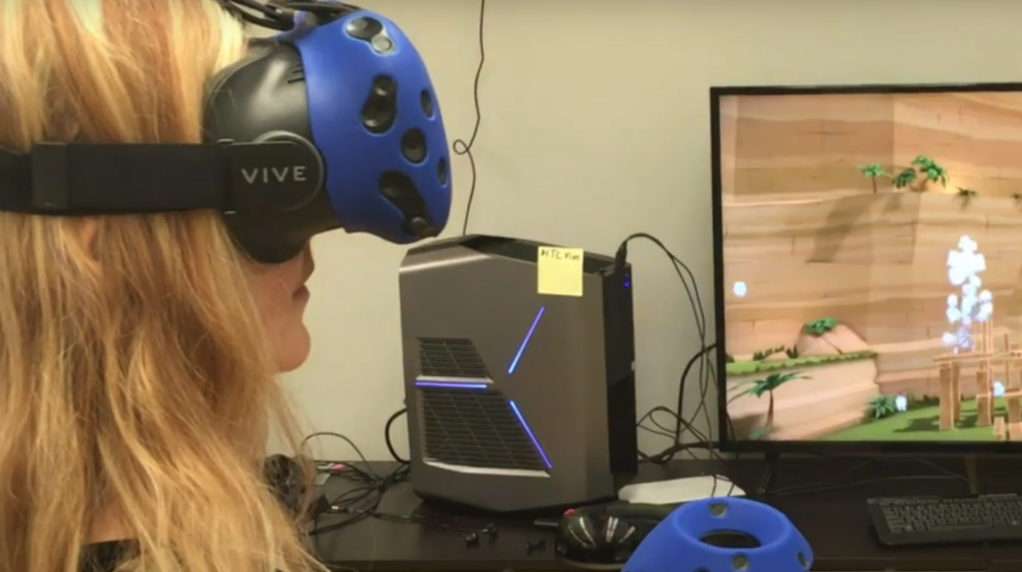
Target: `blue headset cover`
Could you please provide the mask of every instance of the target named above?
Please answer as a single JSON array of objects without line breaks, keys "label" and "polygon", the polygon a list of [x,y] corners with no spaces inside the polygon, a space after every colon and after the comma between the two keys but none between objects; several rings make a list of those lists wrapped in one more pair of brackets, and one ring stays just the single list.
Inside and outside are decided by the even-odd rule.
[{"label": "blue headset cover", "polygon": [[[325,25],[309,25],[309,13],[299,13],[297,27],[278,36],[275,40],[292,44],[301,53],[308,95],[308,112],[314,144],[322,154],[326,170],[326,189],[341,226],[349,232],[368,232],[395,243],[407,243],[420,238],[405,229],[405,215],[379,193],[380,178],[389,172],[403,173],[413,181],[431,217],[433,226],[441,228],[447,224],[451,201],[451,181],[447,139],[432,83],[426,66],[412,42],[394,22],[380,15],[362,10]],[[361,117],[375,81],[380,78],[390,78],[397,93],[393,123],[384,133],[374,133],[367,129]],[[421,162],[413,163],[402,151],[402,139],[414,130],[422,131],[426,154]],[[356,30],[372,27],[375,20],[382,28],[366,40],[359,38]],[[374,42],[391,45],[383,54],[373,47]]]}]

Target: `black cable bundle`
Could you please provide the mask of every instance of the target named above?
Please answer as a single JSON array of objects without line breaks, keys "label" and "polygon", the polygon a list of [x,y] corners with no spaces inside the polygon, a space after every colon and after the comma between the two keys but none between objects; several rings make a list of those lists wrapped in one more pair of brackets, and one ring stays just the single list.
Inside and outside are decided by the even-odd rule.
[{"label": "black cable bundle", "polygon": [[309,435],[303,441],[302,446],[314,437],[327,436],[342,439],[352,447],[361,461],[361,466],[354,463],[343,463],[343,468],[333,473],[336,476],[353,481],[358,484],[335,498],[327,500],[332,514],[348,514],[348,518],[322,527],[317,525],[311,533],[313,535],[341,528],[372,516],[377,516],[379,505],[384,495],[390,487],[407,479],[410,471],[410,465],[401,464],[390,472],[380,475],[353,441],[345,435],[334,432],[317,432]]},{"label": "black cable bundle", "polygon": [[313,535],[339,529],[371,517],[383,516],[378,509],[384,495],[390,487],[407,479],[409,472],[409,465],[401,465],[385,475],[378,475],[369,467],[364,469],[348,464],[345,470],[336,475],[354,481],[359,484],[335,498],[329,500],[331,514],[344,514],[349,515],[340,521],[323,526],[318,526],[312,531]]},{"label": "black cable bundle", "polygon": [[[679,379],[676,409],[672,410],[664,406],[655,407],[640,418],[638,425],[641,429],[673,439],[672,445],[659,453],[650,456],[640,451],[640,457],[645,461],[663,464],[671,460],[681,451],[696,448],[713,450],[712,423],[706,399],[712,385],[716,380],[716,367],[712,358],[716,343],[708,343],[706,318],[700,293],[692,270],[681,260],[659,239],[647,233],[641,232],[630,235],[622,242],[615,255],[615,264],[620,268],[626,263],[628,242],[638,239],[644,239],[653,243],[663,251],[670,261],[686,293],[700,340],[700,349],[687,364]],[[688,420],[683,417],[685,388],[689,375],[697,364],[700,394],[700,403]],[[657,411],[672,415],[672,429],[655,420],[653,416]],[[693,425],[701,413],[709,430],[705,434]],[[686,431],[698,439],[698,443],[683,443]],[[655,428],[644,424],[648,418]]]}]

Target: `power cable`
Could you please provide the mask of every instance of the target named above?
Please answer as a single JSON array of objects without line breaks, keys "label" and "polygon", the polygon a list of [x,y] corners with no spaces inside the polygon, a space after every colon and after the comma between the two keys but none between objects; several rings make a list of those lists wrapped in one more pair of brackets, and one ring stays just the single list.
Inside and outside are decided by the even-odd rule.
[{"label": "power cable", "polygon": [[472,149],[479,133],[482,117],[480,99],[480,80],[486,58],[484,29],[486,5],[486,0],[480,0],[480,7],[478,25],[479,60],[473,84],[473,96],[475,112],[475,123],[468,143],[461,139],[456,139],[451,146],[456,155],[465,155],[469,162],[471,173],[470,188],[462,228],[462,235],[466,234],[477,183],[477,169]]}]

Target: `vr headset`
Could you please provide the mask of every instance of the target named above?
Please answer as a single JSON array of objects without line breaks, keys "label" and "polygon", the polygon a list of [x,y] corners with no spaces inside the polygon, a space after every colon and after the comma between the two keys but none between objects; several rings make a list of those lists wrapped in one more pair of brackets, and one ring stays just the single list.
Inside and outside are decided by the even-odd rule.
[{"label": "vr headset", "polygon": [[213,77],[206,97],[202,144],[113,144],[38,142],[25,155],[0,149],[0,210],[48,215],[128,214],[213,209],[221,211],[237,244],[255,260],[266,263],[282,262],[296,255],[313,235],[334,229],[368,233],[399,245],[438,235],[447,224],[451,200],[451,178],[447,140],[436,96],[426,66],[413,45],[397,25],[381,15],[346,4],[319,2],[262,3],[256,0],[217,0],[224,8],[251,23],[281,31],[275,37],[251,41],[248,57]]}]

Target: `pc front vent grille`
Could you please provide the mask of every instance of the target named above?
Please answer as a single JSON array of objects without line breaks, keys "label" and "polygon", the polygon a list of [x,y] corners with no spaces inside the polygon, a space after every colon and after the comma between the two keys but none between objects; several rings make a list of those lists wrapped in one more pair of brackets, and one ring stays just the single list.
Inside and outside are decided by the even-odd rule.
[{"label": "pc front vent grille", "polygon": [[471,340],[465,339],[437,338],[424,338],[420,340],[420,364],[421,376],[426,377],[467,378],[489,378],[489,373],[480,355]]},{"label": "pc front vent grille", "polygon": [[498,469],[547,470],[525,429],[515,416],[507,400],[497,390],[478,391],[443,388],[420,388],[420,407],[425,439],[425,456],[431,460],[453,465]]}]

